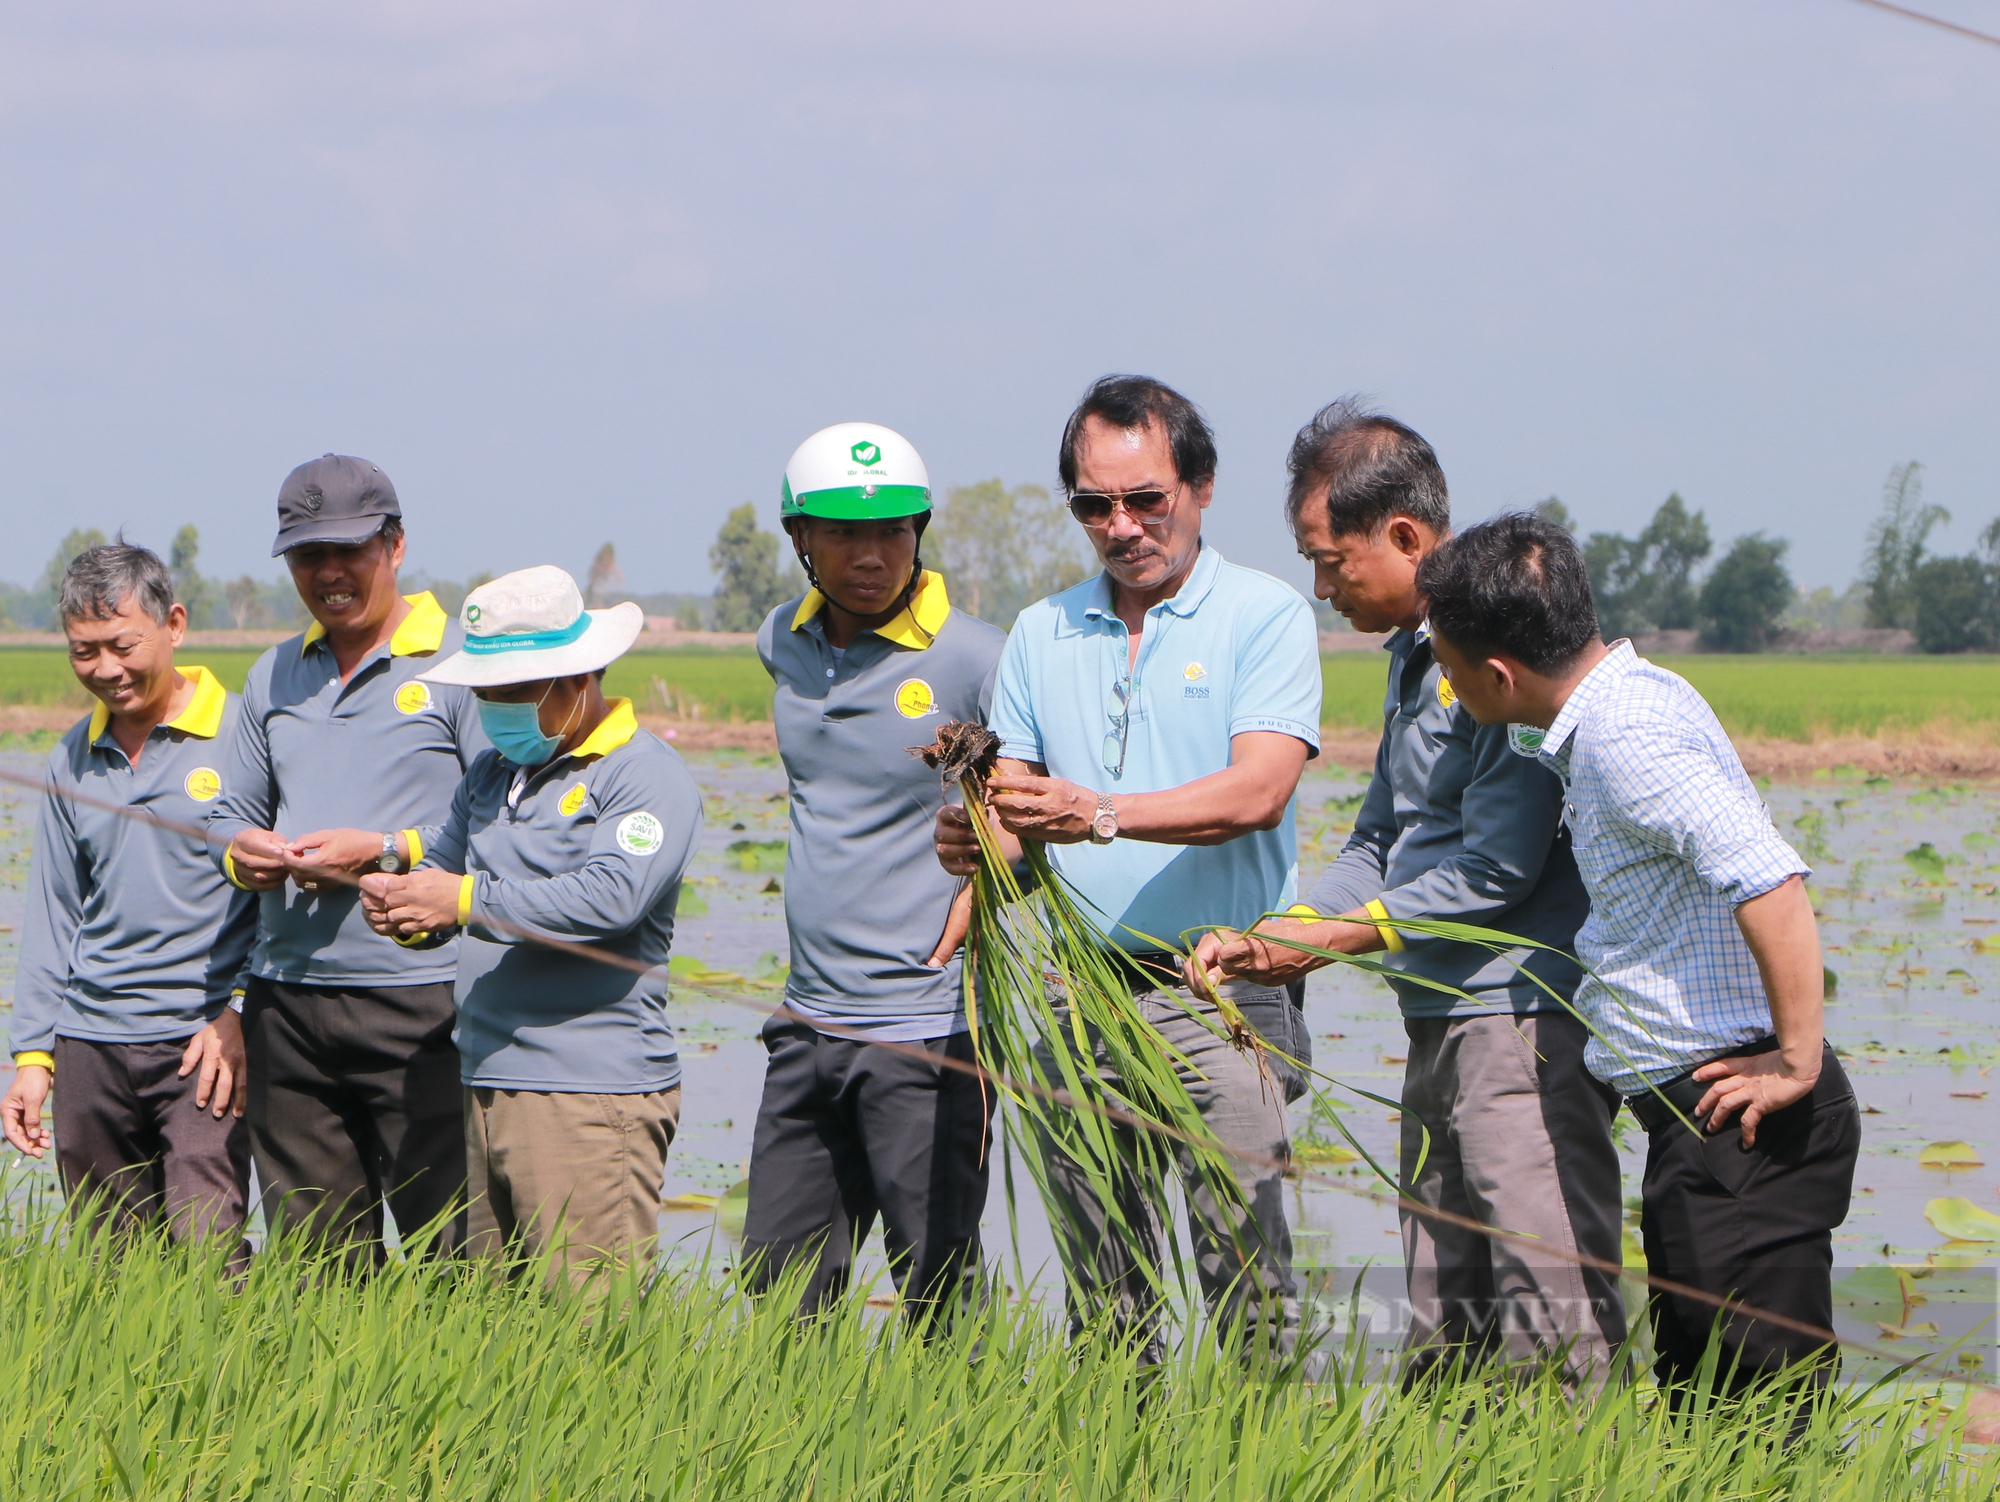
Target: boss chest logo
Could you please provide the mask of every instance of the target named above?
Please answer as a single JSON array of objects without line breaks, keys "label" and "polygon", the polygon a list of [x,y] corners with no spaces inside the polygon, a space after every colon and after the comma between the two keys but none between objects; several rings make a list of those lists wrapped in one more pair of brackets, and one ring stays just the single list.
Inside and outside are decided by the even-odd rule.
[{"label": "boss chest logo", "polygon": [[1183,697],[1190,700],[1207,700],[1210,696],[1210,686],[1204,681],[1208,675],[1205,667],[1198,662],[1189,661],[1183,669],[1184,686]]},{"label": "boss chest logo", "polygon": [[393,701],[398,711],[405,715],[415,715],[430,707],[431,698],[427,684],[412,679],[398,688],[394,696]]},{"label": "boss chest logo", "polygon": [[661,822],[651,812],[641,811],[627,815],[616,827],[616,840],[621,849],[634,856],[649,856],[657,852],[663,844],[664,832]]},{"label": "boss chest logo", "polygon": [[184,789],[191,799],[199,803],[212,802],[219,794],[221,785],[218,773],[210,767],[196,767],[188,773],[184,782]]},{"label": "boss chest logo", "polygon": [[895,705],[900,714],[910,719],[922,718],[937,711],[937,706],[931,686],[923,679],[911,678],[903,681],[897,688],[895,694]]}]

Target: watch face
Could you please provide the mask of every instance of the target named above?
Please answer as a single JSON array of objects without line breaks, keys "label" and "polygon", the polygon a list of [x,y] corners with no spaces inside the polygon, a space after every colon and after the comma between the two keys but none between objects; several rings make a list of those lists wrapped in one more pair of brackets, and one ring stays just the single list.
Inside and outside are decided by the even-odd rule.
[{"label": "watch face", "polygon": [[389,852],[382,855],[378,860],[378,869],[393,874],[399,870],[400,862],[395,853]]},{"label": "watch face", "polygon": [[1115,836],[1117,829],[1117,823],[1114,816],[1106,815],[1101,815],[1093,822],[1092,829],[1100,839],[1109,840]]}]

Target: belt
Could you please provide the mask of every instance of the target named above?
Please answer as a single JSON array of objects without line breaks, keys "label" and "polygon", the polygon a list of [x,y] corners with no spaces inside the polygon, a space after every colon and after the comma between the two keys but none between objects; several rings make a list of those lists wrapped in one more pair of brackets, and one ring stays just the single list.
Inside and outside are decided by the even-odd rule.
[{"label": "belt", "polygon": [[[1670,1125],[1678,1125],[1681,1116],[1699,1126],[1704,1124],[1695,1114],[1695,1108],[1709,1087],[1709,1082],[1693,1080],[1692,1074],[1703,1065],[1698,1064],[1685,1073],[1642,1092],[1627,1097],[1625,1102],[1640,1125],[1648,1134]],[[1753,1056],[1775,1051],[1779,1045],[1775,1036],[1768,1035],[1713,1057],[1720,1058]]]},{"label": "belt", "polygon": [[1152,951],[1130,952],[1114,949],[1108,953],[1113,965],[1134,993],[1180,984],[1182,980],[1181,957],[1171,951]]}]

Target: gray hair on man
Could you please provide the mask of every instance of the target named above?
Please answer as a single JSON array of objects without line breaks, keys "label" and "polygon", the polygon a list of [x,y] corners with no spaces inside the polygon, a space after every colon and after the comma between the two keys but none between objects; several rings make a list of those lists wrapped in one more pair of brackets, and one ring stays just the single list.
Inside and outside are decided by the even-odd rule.
[{"label": "gray hair on man", "polygon": [[1349,395],[1325,406],[1297,433],[1287,460],[1290,477],[1286,514],[1296,526],[1308,497],[1323,484],[1332,536],[1375,535],[1395,515],[1402,514],[1426,525],[1440,538],[1451,531],[1449,496],[1441,466],[1430,444],[1404,423],[1367,407],[1359,397]]},{"label": "gray hair on man", "polygon": [[172,577],[158,556],[147,549],[120,540],[87,548],[72,560],[63,575],[58,598],[59,615],[64,619],[110,619],[122,613],[128,601],[163,626],[175,601]]}]

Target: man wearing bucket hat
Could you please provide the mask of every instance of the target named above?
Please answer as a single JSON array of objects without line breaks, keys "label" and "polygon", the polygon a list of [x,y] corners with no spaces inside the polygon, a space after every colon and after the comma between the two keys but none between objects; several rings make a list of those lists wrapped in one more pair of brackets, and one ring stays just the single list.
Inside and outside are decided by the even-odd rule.
[{"label": "man wearing bucket hat", "polygon": [[424,674],[424,682],[472,689],[491,745],[460,784],[444,827],[413,873],[364,877],[364,903],[378,932],[401,938],[459,929],[456,989],[470,1203],[467,1246],[475,1256],[550,1258],[550,1270],[581,1281],[593,1266],[638,1254],[656,1238],[666,1154],[679,1120],[680,1072],[675,1036],[665,1012],[666,972],[682,878],[702,833],[701,797],[681,757],[637,724],[630,700],[604,698],[602,670],[631,646],[645,620],[636,603],[588,612],[571,576],[544,565],[508,574],[471,592],[463,608],[464,648]]},{"label": "man wearing bucket hat", "polygon": [[745,1248],[753,1287],[764,1288],[796,1259],[813,1259],[803,1304],[817,1309],[844,1288],[856,1246],[880,1215],[892,1274],[911,1311],[949,1312],[978,1273],[992,1093],[941,1060],[971,1061],[957,950],[968,908],[954,903],[959,884],[933,859],[930,828],[944,797],[935,773],[906,753],[948,720],[985,721],[1004,634],[952,608],[941,576],[923,569],[917,550],[931,510],[926,467],[906,438],[878,424],[843,423],[811,435],[786,465],[781,517],[813,589],[774,611],[759,630],[758,652],[776,684],[774,720],[791,792],[785,898],[792,959],[785,1007],[762,1030],[769,1060],[750,1166]]},{"label": "man wearing bucket hat", "polygon": [[235,885],[261,894],[261,927],[247,983],[244,1029],[250,1086],[246,1116],[269,1223],[346,1245],[355,1260],[380,1262],[385,1200],[404,1239],[432,1225],[431,1251],[451,1253],[461,1237],[464,1162],[450,991],[457,958],[450,946],[411,949],[369,931],[354,886],[362,871],[407,869],[435,836],[461,777],[485,743],[469,691],[425,685],[416,675],[436,654],[456,648],[458,631],[429,592],[400,596],[395,577],[405,554],[400,504],[387,475],[362,458],[328,455],[295,468],[281,487],[275,556],[283,556],[314,624],[253,664],[208,829],[217,864]]}]

